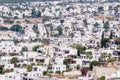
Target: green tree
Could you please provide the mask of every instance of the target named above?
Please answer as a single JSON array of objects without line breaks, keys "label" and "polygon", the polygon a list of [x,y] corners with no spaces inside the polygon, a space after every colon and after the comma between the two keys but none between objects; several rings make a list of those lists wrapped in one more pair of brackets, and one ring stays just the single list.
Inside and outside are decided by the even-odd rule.
[{"label": "green tree", "polygon": [[87,57],[91,59],[93,58],[92,52],[87,52]]},{"label": "green tree", "polygon": [[101,61],[105,61],[105,58],[108,57],[107,53],[101,53],[100,59]]},{"label": "green tree", "polygon": [[100,62],[96,61],[92,61],[89,66],[91,71],[93,68],[93,66],[97,66],[100,65]]},{"label": "green tree", "polygon": [[22,67],[27,67],[27,64],[22,64]]},{"label": "green tree", "polygon": [[56,71],[55,73],[61,74],[61,71]]},{"label": "green tree", "polygon": [[105,76],[103,76],[98,80],[105,80]]},{"label": "green tree", "polygon": [[86,49],[86,47],[81,45],[82,44],[75,44],[70,46],[77,49],[77,56],[80,56],[80,54],[83,54]]},{"label": "green tree", "polygon": [[37,49],[41,46],[37,45],[35,46],[34,46],[32,50],[36,52],[37,52]]},{"label": "green tree", "polygon": [[53,73],[53,71],[49,71],[49,73]]},{"label": "green tree", "polygon": [[67,58],[63,60],[63,64],[66,65],[67,68],[69,68],[70,61],[73,60],[71,58]]},{"label": "green tree", "polygon": [[43,71],[43,75],[47,75],[48,71]]},{"label": "green tree", "polygon": [[97,21],[94,25],[94,27],[98,27],[100,25]]},{"label": "green tree", "polygon": [[98,31],[98,27],[100,25],[97,21],[94,25],[94,27],[96,27]]},{"label": "green tree", "polygon": [[30,72],[32,71],[32,66],[31,65],[27,65],[27,71]]},{"label": "green tree", "polygon": [[110,4],[109,9],[109,10],[113,10],[111,9],[113,8]]},{"label": "green tree", "polygon": [[39,33],[38,28],[38,24],[34,24],[32,28],[35,33]]},{"label": "green tree", "polygon": [[2,73],[4,74],[5,73],[13,72],[13,69],[3,69]]},{"label": "green tree", "polygon": [[50,44],[50,40],[48,39],[42,39],[41,42],[46,45],[49,45]]},{"label": "green tree", "polygon": [[15,31],[20,33],[24,33],[24,28],[23,30],[22,26],[17,24],[18,25],[13,25],[10,29],[10,30]]},{"label": "green tree", "polygon": [[106,62],[108,63],[109,62],[114,62],[115,60],[115,58],[108,58]]},{"label": "green tree", "polygon": [[36,15],[36,12],[34,8],[33,8],[31,13],[33,17],[34,16]]},{"label": "green tree", "polygon": [[120,61],[120,56],[118,56],[118,61]]},{"label": "green tree", "polygon": [[3,67],[1,66],[0,66],[0,73],[1,75],[3,71]]},{"label": "green tree", "polygon": [[112,56],[111,52],[110,54],[109,52],[108,57],[111,58]]},{"label": "green tree", "polygon": [[38,61],[37,66],[42,66],[43,64],[43,62],[39,62]]},{"label": "green tree", "polygon": [[23,16],[23,19],[26,17],[24,13],[22,16]]},{"label": "green tree", "polygon": [[21,64],[16,64],[16,67],[21,67]]},{"label": "green tree", "polygon": [[14,38],[13,41],[15,45],[19,43],[20,41],[19,40]]},{"label": "green tree", "polygon": [[43,23],[50,20],[52,18],[49,16],[44,16],[43,15],[42,20]]},{"label": "green tree", "polygon": [[31,13],[32,17],[38,18],[36,17],[41,17],[41,12],[39,11],[37,11],[33,8]]},{"label": "green tree", "polygon": [[111,41],[110,40],[109,38],[103,38],[103,43],[104,43],[103,45],[106,49],[108,47],[107,43]]},{"label": "green tree", "polygon": [[103,48],[105,43],[104,42],[104,31],[102,34],[101,44],[101,48]]},{"label": "green tree", "polygon": [[15,22],[12,20],[8,19],[3,21],[5,22],[3,23],[12,24]]},{"label": "green tree", "polygon": [[104,7],[98,7],[98,12],[104,11]]},{"label": "green tree", "polygon": [[31,66],[34,66],[35,64],[36,63],[31,63]]},{"label": "green tree", "polygon": [[2,26],[1,25],[0,30],[5,31],[9,30],[8,29],[7,27]]},{"label": "green tree", "polygon": [[74,33],[72,32],[69,34],[72,39],[74,37]]},{"label": "green tree", "polygon": [[16,63],[18,59],[17,57],[13,57],[10,61],[12,64],[16,64]]},{"label": "green tree", "polygon": [[101,44],[101,48],[105,47],[106,49],[107,45],[107,43],[111,40],[108,38],[104,38],[104,31],[102,34]]},{"label": "green tree", "polygon": [[80,70],[80,65],[77,65],[76,68],[78,70]]},{"label": "green tree", "polygon": [[108,32],[109,26],[109,21],[108,21],[104,23],[103,26],[106,32],[107,30]]},{"label": "green tree", "polygon": [[22,49],[22,51],[28,51],[28,49],[25,45]]},{"label": "green tree", "polygon": [[63,19],[59,21],[61,22],[60,23],[63,25],[64,21]]},{"label": "green tree", "polygon": [[63,31],[62,33],[63,30],[61,26],[58,26],[56,30],[58,31],[59,35],[62,35]]},{"label": "green tree", "polygon": [[39,10],[36,15],[36,17],[41,17],[41,12]]},{"label": "green tree", "polygon": [[113,34],[111,30],[110,35],[110,39],[112,39],[113,38]]},{"label": "green tree", "polygon": [[87,28],[88,27],[88,23],[86,18],[82,21],[84,22],[84,26]]}]

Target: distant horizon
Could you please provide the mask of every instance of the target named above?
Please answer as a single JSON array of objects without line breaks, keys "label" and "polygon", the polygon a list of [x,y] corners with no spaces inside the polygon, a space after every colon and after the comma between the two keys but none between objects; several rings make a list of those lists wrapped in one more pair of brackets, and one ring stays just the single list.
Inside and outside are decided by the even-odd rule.
[{"label": "distant horizon", "polygon": [[[61,0],[0,0],[0,4],[9,3],[20,3],[29,2],[42,1],[63,1]],[[120,2],[120,0],[106,0],[109,1],[116,2]],[[84,1],[84,0],[78,0],[80,1]],[[86,2],[91,2],[89,1],[85,1]],[[72,0],[68,0],[70,1]]]},{"label": "distant horizon", "polygon": [[[20,3],[29,2],[42,1],[54,1],[52,0],[0,0],[0,4],[7,3]],[[55,1],[57,0],[53,0]]]}]

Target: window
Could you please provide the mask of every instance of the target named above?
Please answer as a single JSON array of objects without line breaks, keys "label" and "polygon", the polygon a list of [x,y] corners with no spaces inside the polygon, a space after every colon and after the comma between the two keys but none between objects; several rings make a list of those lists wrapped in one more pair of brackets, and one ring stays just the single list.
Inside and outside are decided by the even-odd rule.
[{"label": "window", "polygon": [[40,74],[37,74],[37,78],[39,75]]},{"label": "window", "polygon": [[69,54],[69,51],[65,51],[65,54]]},{"label": "window", "polygon": [[34,68],[34,71],[37,71],[37,68]]},{"label": "window", "polygon": [[12,78],[12,76],[9,76],[9,78]]}]

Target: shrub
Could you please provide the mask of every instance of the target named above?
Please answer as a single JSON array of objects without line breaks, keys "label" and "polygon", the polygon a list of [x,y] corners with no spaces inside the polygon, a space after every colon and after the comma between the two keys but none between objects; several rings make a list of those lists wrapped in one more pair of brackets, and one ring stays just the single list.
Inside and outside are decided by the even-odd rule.
[{"label": "shrub", "polygon": [[37,52],[37,49],[41,46],[37,45],[33,47],[33,51]]},{"label": "shrub", "polygon": [[22,64],[22,67],[26,67],[28,65],[26,64]]},{"label": "shrub", "polygon": [[20,67],[21,65],[20,64],[16,64],[16,67]]},{"label": "shrub", "polygon": [[42,62],[38,62],[37,65],[38,66],[44,65],[43,64]]},{"label": "shrub", "polygon": [[49,73],[53,73],[53,71],[49,71]]},{"label": "shrub", "polygon": [[35,64],[36,63],[31,63],[31,66],[34,66]]},{"label": "shrub", "polygon": [[43,71],[43,75],[47,75],[48,71]]},{"label": "shrub", "polygon": [[10,30],[15,31],[20,33],[24,33],[24,29],[23,31],[22,26],[17,24],[18,25],[13,25],[10,29]]},{"label": "shrub", "polygon": [[106,60],[108,61],[106,62],[114,62],[115,60],[115,58],[111,58]]},{"label": "shrub", "polygon": [[22,49],[22,51],[28,51],[28,49],[25,45]]},{"label": "shrub", "polygon": [[32,71],[32,66],[31,65],[27,65],[27,71],[30,72]]},{"label": "shrub", "polygon": [[0,66],[0,73],[1,75],[3,71],[3,67],[1,66]]},{"label": "shrub", "polygon": [[61,74],[61,71],[56,71],[55,73]]},{"label": "shrub", "polygon": [[18,58],[17,57],[13,57],[10,61],[13,65],[14,64],[17,62]]},{"label": "shrub", "polygon": [[5,31],[9,30],[8,29],[7,27],[0,26],[0,30]]},{"label": "shrub", "polygon": [[103,76],[98,80],[105,80],[105,76]]},{"label": "shrub", "polygon": [[5,22],[3,23],[13,24],[15,22],[13,20],[8,19],[3,21]]},{"label": "shrub", "polygon": [[91,71],[93,69],[93,65],[94,66],[100,65],[100,62],[96,61],[92,61],[89,66]]}]

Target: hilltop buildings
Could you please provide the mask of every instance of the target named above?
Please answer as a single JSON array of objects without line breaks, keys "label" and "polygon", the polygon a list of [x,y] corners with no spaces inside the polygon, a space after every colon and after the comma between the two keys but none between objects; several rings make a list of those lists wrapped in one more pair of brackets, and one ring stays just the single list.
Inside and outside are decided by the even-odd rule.
[{"label": "hilltop buildings", "polygon": [[15,79],[16,80],[49,80],[60,79],[87,80],[94,79],[105,78],[105,80],[109,79],[113,79],[120,78],[120,67],[119,63],[120,59],[120,19],[119,15],[120,13],[120,9],[119,2],[110,3],[105,0],[86,0],[87,2],[92,1],[95,3],[81,3],[73,0],[72,3],[61,1],[33,2],[27,3],[5,4],[0,6],[0,76],[1,80],[11,80]]}]

